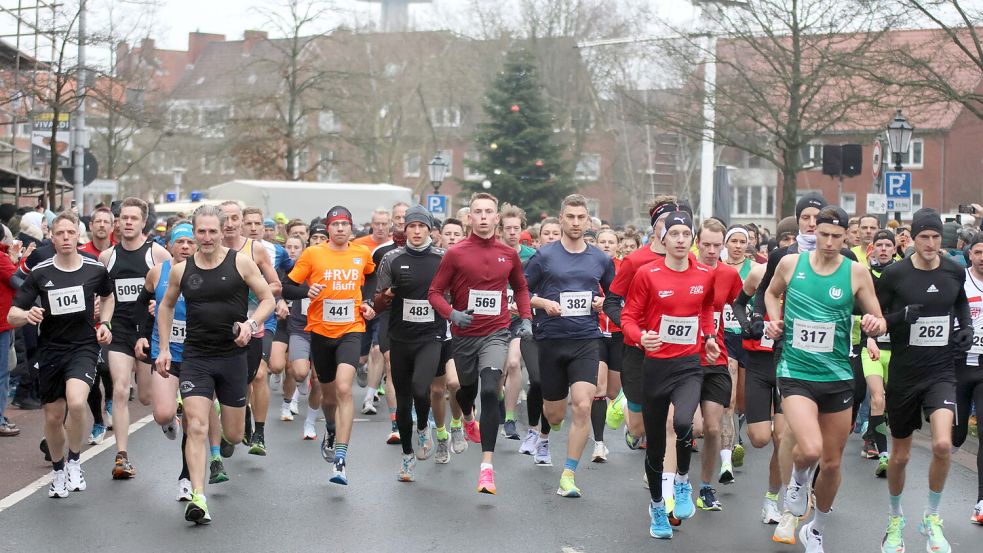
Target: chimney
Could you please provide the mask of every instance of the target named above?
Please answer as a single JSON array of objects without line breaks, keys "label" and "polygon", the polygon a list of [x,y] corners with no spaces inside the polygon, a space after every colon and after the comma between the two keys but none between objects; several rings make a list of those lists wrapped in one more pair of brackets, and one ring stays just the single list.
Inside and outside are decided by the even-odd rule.
[{"label": "chimney", "polygon": [[120,41],[116,44],[115,57],[116,55],[114,73],[117,77],[127,77],[130,71],[130,50],[128,44],[124,41]]},{"label": "chimney", "polygon": [[254,30],[244,30],[243,37],[244,42],[243,47],[243,55],[246,56],[250,55],[256,43],[262,40],[268,40],[268,35],[266,31]]},{"label": "chimney", "polygon": [[213,42],[221,42],[225,41],[225,35],[196,32],[190,32],[188,40],[188,64],[195,64],[197,60],[208,45]]}]

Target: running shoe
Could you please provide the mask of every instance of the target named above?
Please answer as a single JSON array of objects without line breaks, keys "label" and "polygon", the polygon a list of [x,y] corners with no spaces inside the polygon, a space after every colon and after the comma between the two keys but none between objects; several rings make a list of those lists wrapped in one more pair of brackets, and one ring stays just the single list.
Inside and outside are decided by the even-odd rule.
[{"label": "running shoe", "polygon": [[774,494],[766,493],[766,495],[762,505],[761,514],[762,523],[767,524],[777,524],[781,522],[782,515],[778,508],[778,493]]},{"label": "running shoe", "polygon": [[497,491],[494,479],[494,471],[490,468],[484,468],[480,470],[477,488],[478,493],[482,493],[494,495],[498,492]]},{"label": "running shoe", "polygon": [[797,542],[795,536],[800,519],[786,510],[781,515],[780,519],[771,539],[775,542],[793,545]]},{"label": "running shoe", "polygon": [[595,444],[593,452],[591,458],[593,463],[603,463],[607,462],[609,451],[603,441],[594,442]]},{"label": "running shoe", "polygon": [[660,505],[656,505],[653,501],[649,503],[650,524],[650,534],[653,538],[662,539],[672,539],[673,532],[665,507]]},{"label": "running shoe", "polygon": [[401,482],[413,482],[415,479],[415,470],[416,460],[412,454],[406,455],[405,453],[402,457],[401,467],[397,476],[397,480]]},{"label": "running shoe", "polygon": [[551,457],[549,447],[549,440],[537,439],[536,450],[534,457],[534,463],[538,466],[542,466],[547,467],[552,465]]},{"label": "running shoe", "polygon": [[521,454],[530,455],[534,455],[536,444],[538,440],[539,434],[538,430],[531,428],[527,431],[527,435],[523,440],[518,451]]},{"label": "running shoe", "polygon": [[975,505],[973,513],[970,520],[976,524],[983,525],[983,500],[981,500]]},{"label": "running shoe", "polygon": [[160,426],[165,436],[169,440],[175,440],[177,436],[178,430],[180,423],[176,417],[167,424]]},{"label": "running shoe", "polygon": [[323,436],[321,445],[320,446],[320,453],[325,462],[332,464],[335,462],[336,458],[334,446],[335,446],[335,434],[326,431]]},{"label": "running shoe", "polygon": [[938,515],[925,513],[919,527],[920,533],[926,537],[927,541],[926,547],[929,552],[936,553],[950,553],[951,549],[950,545],[943,534],[943,521]]},{"label": "running shoe", "polygon": [[642,438],[636,438],[631,435],[626,425],[624,432],[625,442],[629,449],[636,450],[640,448],[642,440]]},{"label": "running shoe", "polygon": [[253,421],[251,407],[248,403],[245,410],[245,422],[242,441],[242,444],[248,447],[250,445],[253,429]]},{"label": "running shoe", "polygon": [[270,374],[268,383],[271,390],[282,390],[282,374]]},{"label": "running shoe", "polygon": [[573,498],[580,498],[582,495],[581,490],[576,486],[574,476],[565,477],[561,476],[558,489],[556,493],[562,497]]},{"label": "running shoe", "polygon": [[294,421],[294,414],[291,410],[290,403],[291,402],[281,403],[281,413],[280,417],[281,421]]},{"label": "running shoe", "polygon": [[417,435],[417,441],[416,458],[420,460],[425,460],[429,459],[434,450],[434,442],[429,425],[422,430],[418,430]]},{"label": "running shoe", "polygon": [[881,549],[881,553],[905,553],[905,548],[902,531],[906,524],[906,519],[902,516],[889,516],[889,524],[882,540]]},{"label": "running shoe", "polygon": [[356,381],[359,387],[363,388],[367,387],[368,370],[366,364],[362,363],[356,369]]},{"label": "running shoe", "polygon": [[386,443],[390,445],[396,445],[401,444],[401,440],[398,430],[392,430],[387,437]]},{"label": "running shoe", "polygon": [[690,445],[692,454],[693,453],[699,453],[698,443],[696,439],[697,438],[692,438]]},{"label": "running shoe", "polygon": [[805,553],[824,553],[821,534],[812,529],[812,522],[801,527],[799,531],[799,538],[805,550]]},{"label": "running shoe", "polygon": [[503,427],[503,434],[507,439],[516,440],[520,439],[516,426],[516,422],[513,420],[505,420]]},{"label": "running shoe", "polygon": [[260,456],[267,456],[267,449],[265,443],[265,435],[262,431],[253,433],[250,445],[249,454]]},{"label": "running shoe", "polygon": [[113,430],[112,415],[112,400],[108,400],[105,402],[105,406],[106,418],[105,416],[107,430]]},{"label": "running shoe", "polygon": [[450,431],[451,450],[456,454],[461,454],[468,449],[468,444],[464,432],[463,427],[457,427],[451,426]]},{"label": "running shoe", "polygon": [[789,484],[786,488],[784,499],[785,508],[797,517],[801,517],[805,515],[808,509],[809,501],[809,491],[808,486],[801,486],[794,484]]},{"label": "running shoe", "polygon": [[47,462],[51,462],[52,460],[46,439],[47,438],[42,438],[39,444],[39,449],[44,455],[44,460]]},{"label": "running shoe", "polygon": [[879,478],[886,478],[887,474],[889,461],[889,457],[888,453],[880,453],[878,464],[875,470],[875,476]]},{"label": "running shoe", "polygon": [[86,491],[86,484],[81,467],[80,460],[70,460],[66,462],[67,486],[68,491],[73,492]]},{"label": "running shoe", "polygon": [[204,495],[196,493],[192,493],[191,501],[187,505],[185,512],[185,520],[200,525],[209,524],[211,520]]},{"label": "running shoe", "polygon": [[209,472],[210,474],[208,484],[215,484],[225,482],[229,480],[229,478],[221,458],[213,458],[209,465]]},{"label": "running shoe", "polygon": [[879,458],[879,453],[878,449],[876,445],[872,439],[864,439],[860,454],[861,457],[865,458],[870,460]]},{"label": "running shoe", "polygon": [[88,445],[98,445],[104,442],[106,433],[106,429],[105,425],[96,423],[94,424],[88,440]]},{"label": "running shoe", "polygon": [[450,454],[449,453],[449,444],[448,446],[449,439],[444,439],[442,440],[438,438],[434,458],[436,464],[445,464],[449,463]]},{"label": "running shoe", "polygon": [[49,487],[48,494],[49,498],[63,498],[68,497],[69,493],[67,486],[68,478],[65,470],[57,470],[53,472],[52,482]]},{"label": "running shoe", "polygon": [[130,479],[134,477],[136,473],[135,469],[130,462],[128,458],[117,454],[112,472],[112,478],[116,480],[121,480]]},{"label": "running shoe", "polygon": [[180,502],[186,502],[192,500],[192,486],[190,480],[186,478],[179,479],[179,490],[177,495],[176,500]]},{"label": "running shoe", "polygon": [[221,457],[226,458],[230,458],[233,454],[235,450],[235,444],[229,441],[222,434],[220,441],[220,451]]},{"label": "running shoe", "polygon": [[742,444],[736,444],[732,451],[732,466],[736,468],[742,467],[744,463],[745,453],[745,449]]},{"label": "running shoe", "polygon": [[294,397],[289,403],[289,410],[292,415],[299,415],[299,406],[298,399]]},{"label": "running shoe", "polygon": [[618,429],[624,422],[624,406],[619,394],[619,397],[609,402],[606,410],[605,423],[612,429]]},{"label": "running shoe", "polygon": [[362,414],[369,415],[373,415],[377,414],[377,409],[371,399],[367,399],[363,404],[361,410]]},{"label": "running shoe", "polygon": [[735,479],[733,472],[733,468],[731,464],[722,464],[721,466],[719,480],[718,478],[719,483],[727,485],[733,483]]},{"label": "running shoe", "polygon": [[316,440],[317,435],[314,423],[309,421],[305,419],[303,427],[303,431],[302,440]]},{"label": "running shoe", "polygon": [[675,505],[673,509],[674,515],[681,520],[684,520],[693,517],[696,509],[692,497],[692,488],[689,482],[676,482],[674,485],[674,495]]},{"label": "running shoe", "polygon": [[478,420],[474,419],[470,421],[465,420],[463,424],[465,435],[468,441],[474,443],[481,443],[481,438]]},{"label": "running shoe", "polygon": [[336,459],[334,465],[333,474],[329,481],[341,485],[348,485],[348,480],[347,476],[346,463],[345,459]]},{"label": "running shoe", "polygon": [[681,526],[682,520],[677,517],[674,512],[675,501],[673,497],[664,497],[667,513],[667,517],[669,522],[672,527],[676,527]]},{"label": "running shoe", "polygon": [[722,511],[722,505],[716,497],[714,488],[708,487],[701,487],[697,500],[697,507],[706,511]]}]

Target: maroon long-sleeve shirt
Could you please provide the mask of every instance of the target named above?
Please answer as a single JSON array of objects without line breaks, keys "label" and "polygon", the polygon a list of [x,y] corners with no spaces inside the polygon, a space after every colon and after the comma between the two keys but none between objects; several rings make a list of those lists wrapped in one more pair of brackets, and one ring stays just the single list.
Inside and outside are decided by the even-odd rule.
[{"label": "maroon long-sleeve shirt", "polygon": [[[524,319],[532,319],[528,289],[520,259],[516,251],[503,243],[496,237],[485,239],[474,234],[447,250],[432,281],[428,295],[430,303],[441,317],[449,320],[452,309],[460,311],[474,309],[472,325],[462,329],[452,324],[452,334],[456,336],[484,336],[509,327],[510,317],[506,300],[506,287],[511,284],[520,317]],[[444,295],[449,292],[452,303],[447,302]]]}]

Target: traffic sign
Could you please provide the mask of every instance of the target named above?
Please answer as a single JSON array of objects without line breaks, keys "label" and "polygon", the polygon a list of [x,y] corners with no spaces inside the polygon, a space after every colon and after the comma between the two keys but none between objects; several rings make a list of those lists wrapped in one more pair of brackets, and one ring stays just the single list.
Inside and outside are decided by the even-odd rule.
[{"label": "traffic sign", "polygon": [[911,199],[887,199],[887,211],[898,212],[911,212]]},{"label": "traffic sign", "polygon": [[434,217],[445,218],[447,217],[449,202],[449,198],[447,195],[433,194],[428,194],[426,197],[426,207]]},{"label": "traffic sign", "polygon": [[874,179],[877,179],[880,173],[882,158],[882,149],[881,145],[880,140],[875,140],[872,149],[872,175]]},{"label": "traffic sign", "polygon": [[868,193],[866,199],[866,212],[872,214],[887,214],[887,200],[885,194],[873,193]]},{"label": "traffic sign", "polygon": [[885,172],[885,192],[888,200],[895,199],[911,199],[911,191],[912,177],[910,172]]}]

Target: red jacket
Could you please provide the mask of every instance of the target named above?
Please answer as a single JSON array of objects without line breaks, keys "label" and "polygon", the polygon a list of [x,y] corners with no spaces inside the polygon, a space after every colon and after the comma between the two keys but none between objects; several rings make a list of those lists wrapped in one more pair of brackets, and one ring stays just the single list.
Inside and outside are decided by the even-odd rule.
[{"label": "red jacket", "polygon": [[16,289],[11,286],[9,281],[17,270],[17,268],[8,256],[8,246],[4,244],[0,244],[0,333],[14,328],[7,322],[7,318]]}]

